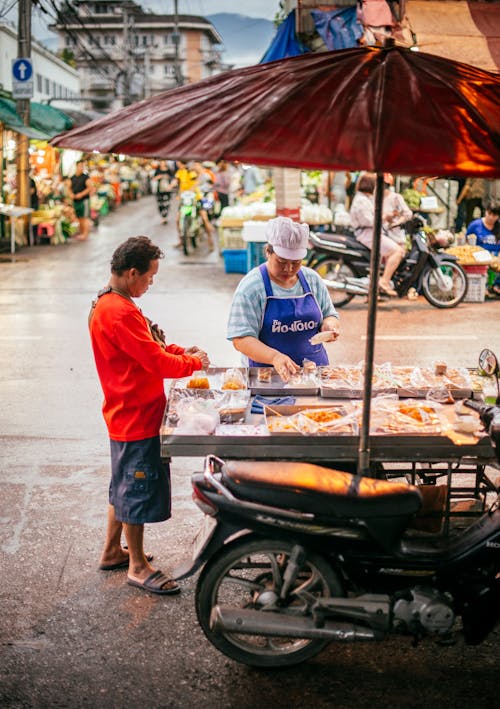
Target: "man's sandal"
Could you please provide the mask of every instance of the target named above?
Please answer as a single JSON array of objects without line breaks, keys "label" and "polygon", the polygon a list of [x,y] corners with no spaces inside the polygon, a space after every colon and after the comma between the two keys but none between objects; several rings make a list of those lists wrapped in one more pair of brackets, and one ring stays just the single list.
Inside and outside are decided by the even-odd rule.
[{"label": "man's sandal", "polygon": [[180,593],[181,589],[179,585],[173,580],[167,578],[160,570],[156,570],[142,582],[127,577],[127,583],[132,586],[157,594],[164,595],[174,595]]}]

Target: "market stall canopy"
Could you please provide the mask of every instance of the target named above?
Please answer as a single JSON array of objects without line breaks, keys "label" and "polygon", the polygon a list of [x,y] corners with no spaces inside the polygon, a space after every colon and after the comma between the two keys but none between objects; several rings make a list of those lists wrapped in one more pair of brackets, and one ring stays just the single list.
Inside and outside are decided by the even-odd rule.
[{"label": "market stall canopy", "polygon": [[420,50],[450,59],[464,62],[489,71],[500,71],[500,13],[498,3],[490,2],[459,0],[407,0],[405,8],[407,20],[416,38],[416,43]]},{"label": "market stall canopy", "polygon": [[64,107],[64,113],[72,122],[72,127],[77,127],[85,125],[91,121],[102,117],[107,114],[101,112],[89,110],[82,110],[71,108]]},{"label": "market stall canopy", "polygon": [[30,126],[25,126],[22,120],[16,111],[14,102],[8,99],[0,98],[0,123],[10,130],[27,136],[32,139],[38,139],[47,140],[50,136],[44,132],[36,129]]},{"label": "market stall canopy", "polygon": [[360,48],[304,55],[226,72],[193,84],[174,89],[124,108],[101,119],[56,137],[52,145],[104,153],[119,153],[149,157],[240,160],[247,163],[313,169],[359,169],[415,175],[476,175],[488,178],[500,176],[500,77],[470,66],[393,45],[388,48]]},{"label": "market stall canopy", "polygon": [[[33,139],[49,139],[56,135],[73,127],[75,122],[67,115],[58,109],[46,104],[30,101],[30,126],[24,126],[23,122],[17,113],[16,109],[16,105],[13,100],[5,98],[0,98],[0,120],[8,127],[17,132],[22,133]],[[5,120],[1,117],[4,116]]]}]

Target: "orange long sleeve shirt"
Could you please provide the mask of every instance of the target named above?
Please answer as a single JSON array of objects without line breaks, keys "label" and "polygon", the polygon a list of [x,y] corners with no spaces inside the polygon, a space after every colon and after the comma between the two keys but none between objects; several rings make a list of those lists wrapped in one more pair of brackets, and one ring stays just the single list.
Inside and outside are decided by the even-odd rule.
[{"label": "orange long sleeve shirt", "polygon": [[89,325],[92,345],[97,370],[104,395],[102,410],[110,438],[119,441],[140,440],[158,435],[166,403],[163,379],[187,376],[202,368],[202,362],[198,357],[186,354],[183,348],[175,344],[167,345],[165,350],[153,339],[145,317],[135,304],[118,294],[111,292],[98,299]]}]

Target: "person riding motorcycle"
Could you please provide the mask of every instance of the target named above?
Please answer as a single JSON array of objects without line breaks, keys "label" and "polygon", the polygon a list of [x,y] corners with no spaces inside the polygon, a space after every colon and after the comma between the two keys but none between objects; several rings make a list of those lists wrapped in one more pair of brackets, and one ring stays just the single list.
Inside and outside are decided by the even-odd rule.
[{"label": "person riding motorcycle", "polygon": [[[356,239],[370,249],[373,241],[374,221],[374,201],[373,196],[377,177],[372,173],[364,173],[358,179],[356,191],[350,210],[351,223],[355,233]],[[381,258],[385,261],[383,273],[379,281],[379,289],[382,294],[394,297],[398,295],[391,285],[391,279],[404,256],[405,249],[387,235],[381,234],[380,249]]]},{"label": "person riding motorcycle", "polygon": [[394,178],[392,174],[388,173],[383,173],[384,191],[382,211],[382,219],[383,233],[405,249],[406,251],[407,243],[407,235],[405,229],[405,225],[413,216],[413,212],[406,203],[402,195],[392,189],[394,185]]},{"label": "person riding motorcycle", "polygon": [[[185,191],[194,191],[196,196],[198,213],[202,221],[205,230],[207,234],[209,251],[213,251],[214,247],[213,235],[215,230],[208,217],[207,211],[202,206],[201,202],[203,194],[201,183],[201,178],[203,175],[203,168],[200,163],[195,162],[188,166],[188,164],[177,160],[178,169],[175,174],[175,180],[178,187],[179,194]],[[179,241],[175,244],[175,248],[182,248],[182,238],[180,230],[180,215],[178,210],[177,215],[176,223]]]}]

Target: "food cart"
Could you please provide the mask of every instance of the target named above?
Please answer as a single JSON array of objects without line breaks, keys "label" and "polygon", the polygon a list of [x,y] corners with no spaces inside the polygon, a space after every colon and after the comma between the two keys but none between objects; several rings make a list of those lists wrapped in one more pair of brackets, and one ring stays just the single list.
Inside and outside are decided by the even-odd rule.
[{"label": "food cart", "polygon": [[[260,381],[259,368],[215,368],[208,370],[204,389],[190,388],[191,377],[172,382],[161,435],[162,458],[199,457],[214,454],[223,459],[278,460],[306,461],[328,467],[355,467],[358,455],[362,389],[360,378],[361,366],[353,367],[319,367],[315,373],[301,371],[295,380],[285,386],[271,367],[269,381]],[[463,407],[463,398],[483,398],[483,380],[473,371],[452,370],[454,377],[410,367],[393,367],[383,365],[375,367],[372,406],[373,411],[369,442],[373,476],[392,479],[402,478],[411,483],[442,488],[442,531],[448,533],[451,518],[475,516],[484,510],[488,493],[496,489],[487,469],[497,459],[489,438],[483,431],[476,413]],[[236,372],[245,385],[240,389],[224,389],[224,382]],[[332,371],[339,378],[332,380],[327,377]],[[470,505],[457,504],[460,500],[468,500]]]}]

